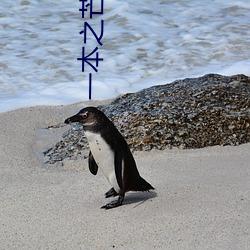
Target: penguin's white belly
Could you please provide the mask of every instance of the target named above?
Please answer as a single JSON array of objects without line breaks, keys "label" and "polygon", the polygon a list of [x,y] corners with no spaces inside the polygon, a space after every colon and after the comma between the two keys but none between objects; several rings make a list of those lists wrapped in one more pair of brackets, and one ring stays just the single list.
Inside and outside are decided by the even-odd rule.
[{"label": "penguin's white belly", "polygon": [[87,138],[90,148],[92,154],[94,158],[96,163],[103,173],[104,175],[108,180],[112,187],[114,187],[115,190],[118,194],[120,189],[116,178],[114,160],[114,153],[113,151],[103,138],[99,134],[86,131],[85,134]]}]

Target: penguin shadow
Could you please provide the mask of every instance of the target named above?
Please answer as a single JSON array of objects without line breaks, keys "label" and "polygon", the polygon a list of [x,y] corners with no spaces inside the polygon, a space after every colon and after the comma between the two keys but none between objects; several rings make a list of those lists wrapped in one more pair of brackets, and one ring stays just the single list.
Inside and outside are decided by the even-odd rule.
[{"label": "penguin shadow", "polygon": [[125,205],[134,204],[134,208],[142,204],[147,201],[156,197],[157,197],[157,193],[154,191],[145,191],[143,192],[130,192],[126,194],[123,205]]}]

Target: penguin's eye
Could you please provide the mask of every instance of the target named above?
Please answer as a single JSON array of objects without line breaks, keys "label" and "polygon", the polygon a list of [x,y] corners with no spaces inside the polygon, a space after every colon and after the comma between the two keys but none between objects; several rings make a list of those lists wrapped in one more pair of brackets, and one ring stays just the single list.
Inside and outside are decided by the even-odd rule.
[{"label": "penguin's eye", "polygon": [[86,112],[78,114],[84,119],[86,119],[88,116],[88,112]]}]

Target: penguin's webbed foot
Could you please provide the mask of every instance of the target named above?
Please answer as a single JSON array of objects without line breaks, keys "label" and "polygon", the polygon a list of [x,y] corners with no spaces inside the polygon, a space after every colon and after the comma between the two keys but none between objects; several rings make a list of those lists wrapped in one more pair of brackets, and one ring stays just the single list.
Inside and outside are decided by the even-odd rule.
[{"label": "penguin's webbed foot", "polygon": [[124,198],[125,197],[119,196],[118,200],[113,201],[101,207],[103,209],[109,209],[117,207],[122,205]]},{"label": "penguin's webbed foot", "polygon": [[105,196],[106,198],[113,197],[117,196],[119,194],[114,190],[116,189],[112,188],[107,192],[106,191]]}]

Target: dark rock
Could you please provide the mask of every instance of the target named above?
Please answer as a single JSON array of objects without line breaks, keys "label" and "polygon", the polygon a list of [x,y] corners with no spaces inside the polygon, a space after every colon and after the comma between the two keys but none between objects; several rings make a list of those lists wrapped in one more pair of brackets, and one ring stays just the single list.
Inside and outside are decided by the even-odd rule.
[{"label": "dark rock", "polygon": [[[115,99],[110,105],[101,106],[97,107],[102,110],[114,123],[126,139],[132,150],[150,150],[153,148],[162,150],[166,148],[177,147],[186,149],[191,148],[199,148],[217,145],[237,145],[250,142],[250,78],[244,75],[237,75],[229,77],[212,74],[197,78],[189,78],[182,80],[178,80],[170,84],[154,86],[135,93],[126,94]],[[63,135],[63,140],[56,145],[44,154],[49,157],[49,161],[53,163],[53,157],[56,153],[58,159],[78,157],[87,144],[81,127],[78,125]]]}]

